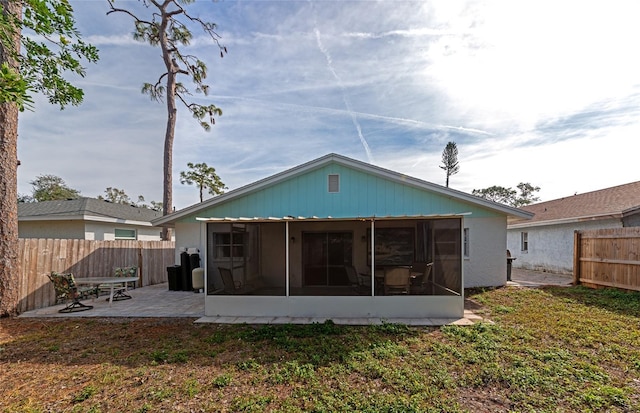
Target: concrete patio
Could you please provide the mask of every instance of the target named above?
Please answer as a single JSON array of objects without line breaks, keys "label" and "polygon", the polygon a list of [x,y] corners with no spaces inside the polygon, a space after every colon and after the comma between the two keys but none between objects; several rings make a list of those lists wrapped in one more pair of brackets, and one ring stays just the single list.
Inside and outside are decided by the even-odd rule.
[{"label": "concrete patio", "polygon": [[[128,300],[116,301],[110,306],[104,296],[97,299],[82,300],[86,304],[95,306],[91,310],[73,313],[61,313],[57,312],[65,305],[58,305],[30,311],[23,313],[19,317],[45,317],[62,318],[75,317],[96,318],[127,317],[131,318],[148,317],[170,318],[175,317],[192,318],[197,322],[222,323],[271,324],[302,324],[318,322],[323,323],[326,318],[290,317],[204,317],[204,294],[185,291],[168,291],[168,284],[164,283],[130,290],[129,294],[134,298]],[[335,324],[360,325],[379,324],[383,322],[390,322],[411,325],[434,326],[450,324],[467,325],[483,320],[483,316],[471,302],[466,302],[463,319],[439,319],[435,318],[421,319],[388,319],[382,320],[378,318],[333,318]],[[573,277],[566,275],[536,272],[517,269],[513,269],[512,280],[507,285],[518,287],[539,287],[543,285],[570,285]]]}]

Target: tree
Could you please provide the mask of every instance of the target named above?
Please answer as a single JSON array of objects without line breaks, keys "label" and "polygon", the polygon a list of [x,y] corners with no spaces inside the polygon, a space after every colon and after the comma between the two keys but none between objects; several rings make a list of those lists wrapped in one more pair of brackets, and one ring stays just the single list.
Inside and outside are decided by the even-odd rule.
[{"label": "tree", "polygon": [[40,92],[62,108],[69,104],[76,105],[82,101],[83,92],[66,80],[69,73],[84,76],[85,72],[80,62],[84,60],[95,62],[98,58],[97,49],[83,42],[75,26],[72,8],[67,0],[0,0],[0,194],[0,311],[0,317],[17,314],[18,294],[18,280],[15,276],[18,266],[17,247],[18,243],[17,192],[17,136],[19,111],[33,108],[32,92]]},{"label": "tree", "polygon": [[540,187],[535,187],[528,183],[518,183],[517,188],[521,191],[515,202],[513,206],[518,207],[524,206],[540,200],[540,198],[533,193],[540,191]]},{"label": "tree", "polygon": [[[131,200],[124,190],[112,187],[108,187],[105,190],[106,197],[98,196],[97,199],[104,200],[114,203],[127,204],[132,204]],[[144,198],[141,199],[144,201]]]},{"label": "tree", "polygon": [[67,186],[63,179],[54,175],[39,175],[35,180],[30,182],[32,186],[32,198],[37,202],[56,200],[78,199],[81,195],[80,192]]},{"label": "tree", "polygon": [[190,162],[186,165],[191,169],[187,172],[183,171],[180,174],[180,183],[190,185],[197,184],[199,190],[200,202],[203,202],[203,189],[207,187],[209,194],[216,196],[223,193],[226,187],[219,177],[215,172],[215,168],[209,166],[205,163],[198,163],[194,164]]},{"label": "tree", "polygon": [[146,208],[153,209],[158,211],[162,211],[162,203],[154,201],[150,201],[151,206],[146,204],[144,196],[139,195],[136,202],[132,201],[130,197],[126,193],[124,190],[113,187],[109,187],[105,189],[105,196],[98,195],[97,199],[104,200],[113,203],[126,204],[135,206],[141,208]]},{"label": "tree", "polygon": [[516,195],[516,191],[511,188],[507,188],[500,186],[492,186],[487,188],[478,190],[472,190],[472,195],[473,195],[496,202],[508,205],[512,205],[515,201]]},{"label": "tree", "polygon": [[457,146],[455,142],[448,142],[442,154],[442,163],[444,164],[439,167],[446,171],[446,187],[449,188],[449,179],[451,175],[455,175],[459,172],[458,151]]},{"label": "tree", "polygon": [[31,203],[36,202],[31,195],[22,194],[18,194],[18,203]]},{"label": "tree", "polygon": [[[152,10],[150,20],[141,19],[129,10],[115,7],[116,0],[108,0],[111,10],[106,14],[123,13],[133,18],[135,26],[134,39],[161,47],[165,71],[159,77],[155,83],[145,83],[142,88],[142,92],[149,95],[152,100],[161,102],[166,98],[167,116],[164,144],[163,215],[172,212],[172,157],[177,111],[176,100],[180,101],[191,113],[205,130],[210,130],[211,125],[215,123],[215,116],[222,116],[222,111],[214,105],[202,105],[188,101],[189,89],[177,80],[179,75],[188,76],[198,93],[208,94],[209,86],[204,83],[207,76],[207,67],[198,57],[183,52],[180,47],[188,46],[193,36],[190,26],[196,26],[209,36],[219,49],[221,58],[228,51],[219,42],[220,37],[216,32],[216,24],[201,19],[190,14],[184,6],[195,2],[195,0],[139,0]],[[169,231],[163,228],[163,239],[171,239]]]},{"label": "tree", "polygon": [[535,196],[534,192],[540,191],[540,187],[535,187],[528,183],[519,183],[517,186],[520,192],[517,191],[512,188],[507,188],[500,186],[493,186],[483,189],[478,190],[474,189],[472,195],[478,196],[492,201],[516,207],[527,205],[539,200],[539,197]]}]

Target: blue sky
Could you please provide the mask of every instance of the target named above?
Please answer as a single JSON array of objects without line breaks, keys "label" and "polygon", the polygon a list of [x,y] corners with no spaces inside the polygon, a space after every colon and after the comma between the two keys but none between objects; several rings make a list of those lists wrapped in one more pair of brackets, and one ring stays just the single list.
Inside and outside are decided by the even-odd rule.
[{"label": "blue sky", "polygon": [[[184,109],[179,110],[173,158],[175,208],[183,208],[199,201],[197,188],[179,183],[179,172],[187,169],[187,162],[204,162],[213,167],[231,190],[331,152],[335,152],[444,186],[445,174],[440,167],[442,150],[450,140],[458,143],[460,172],[450,178],[450,187],[467,192],[494,185],[514,187],[521,181],[542,187],[539,196],[547,200],[640,180],[640,170],[637,166],[640,130],[640,61],[638,51],[640,2],[634,1],[363,1],[196,1],[191,13],[216,23],[229,54],[220,59],[217,47],[198,31],[189,51],[203,59],[209,68],[210,96],[194,95],[199,102],[217,104],[224,112],[210,132],[204,132]],[[87,76],[74,82],[85,90],[84,104],[61,111],[38,97],[35,112],[24,112],[20,117],[18,191],[30,195],[30,181],[40,174],[56,174],[85,196],[100,196],[108,186],[120,188],[133,198],[162,201],[162,156],[166,113],[164,106],[139,93],[143,82],[155,82],[163,68],[159,49],[132,40],[133,23],[123,14],[107,15],[107,0],[71,0],[82,37],[100,49],[100,62],[87,67]],[[119,5],[147,14],[139,1],[116,0]]]}]

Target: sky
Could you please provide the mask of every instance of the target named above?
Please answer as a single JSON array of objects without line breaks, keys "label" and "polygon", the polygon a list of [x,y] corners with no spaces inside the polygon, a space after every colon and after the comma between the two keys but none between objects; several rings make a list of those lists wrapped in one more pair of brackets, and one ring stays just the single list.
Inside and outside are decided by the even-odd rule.
[{"label": "sky", "polygon": [[[217,24],[221,42],[229,52],[221,59],[216,45],[194,26],[194,40],[185,51],[201,58],[207,64],[210,95],[193,94],[194,102],[219,106],[223,112],[209,132],[204,131],[185,109],[179,106],[173,154],[173,207],[180,209],[199,202],[198,188],[180,183],[179,172],[186,171],[188,162],[209,164],[231,190],[325,155],[336,153],[444,186],[442,152],[449,141],[457,143],[460,171],[450,178],[450,188],[466,192],[496,185],[515,188],[522,181],[538,187],[541,202],[640,180],[640,60],[638,52],[640,1],[480,1],[220,0],[198,0],[187,8],[194,15]],[[44,173],[58,176],[84,196],[103,196],[107,187],[121,188],[135,201],[140,194],[148,201],[162,201],[163,155],[166,108],[140,92],[143,82],[155,82],[163,72],[160,49],[132,40],[133,22],[127,14],[108,14],[107,0],[70,0],[81,36],[100,50],[100,62],[86,65],[85,78],[69,78],[86,93],[82,106],[60,109],[37,96],[35,111],[20,114],[18,193],[32,194],[31,181]],[[150,11],[137,0],[117,0],[116,4],[149,19]]]}]

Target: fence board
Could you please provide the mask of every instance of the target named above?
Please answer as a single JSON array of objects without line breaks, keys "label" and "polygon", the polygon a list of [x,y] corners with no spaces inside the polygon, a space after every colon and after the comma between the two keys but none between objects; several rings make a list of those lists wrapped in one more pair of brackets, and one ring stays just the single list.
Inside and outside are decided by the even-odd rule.
[{"label": "fence board", "polygon": [[621,228],[595,230],[587,231],[576,231],[574,243],[574,281],[592,286],[599,286],[614,287],[623,289],[640,291],[640,227],[627,227]]},{"label": "fence board", "polygon": [[97,276],[106,276],[112,274],[114,267],[137,265],[140,269],[140,287],[167,282],[166,267],[175,265],[175,241],[135,241],[131,240],[101,241],[66,239],[19,239],[18,253],[19,263],[18,267],[19,271],[18,289],[20,296],[18,312],[22,312],[53,305],[55,300],[55,293],[46,275],[52,271],[73,273],[76,277]]}]

